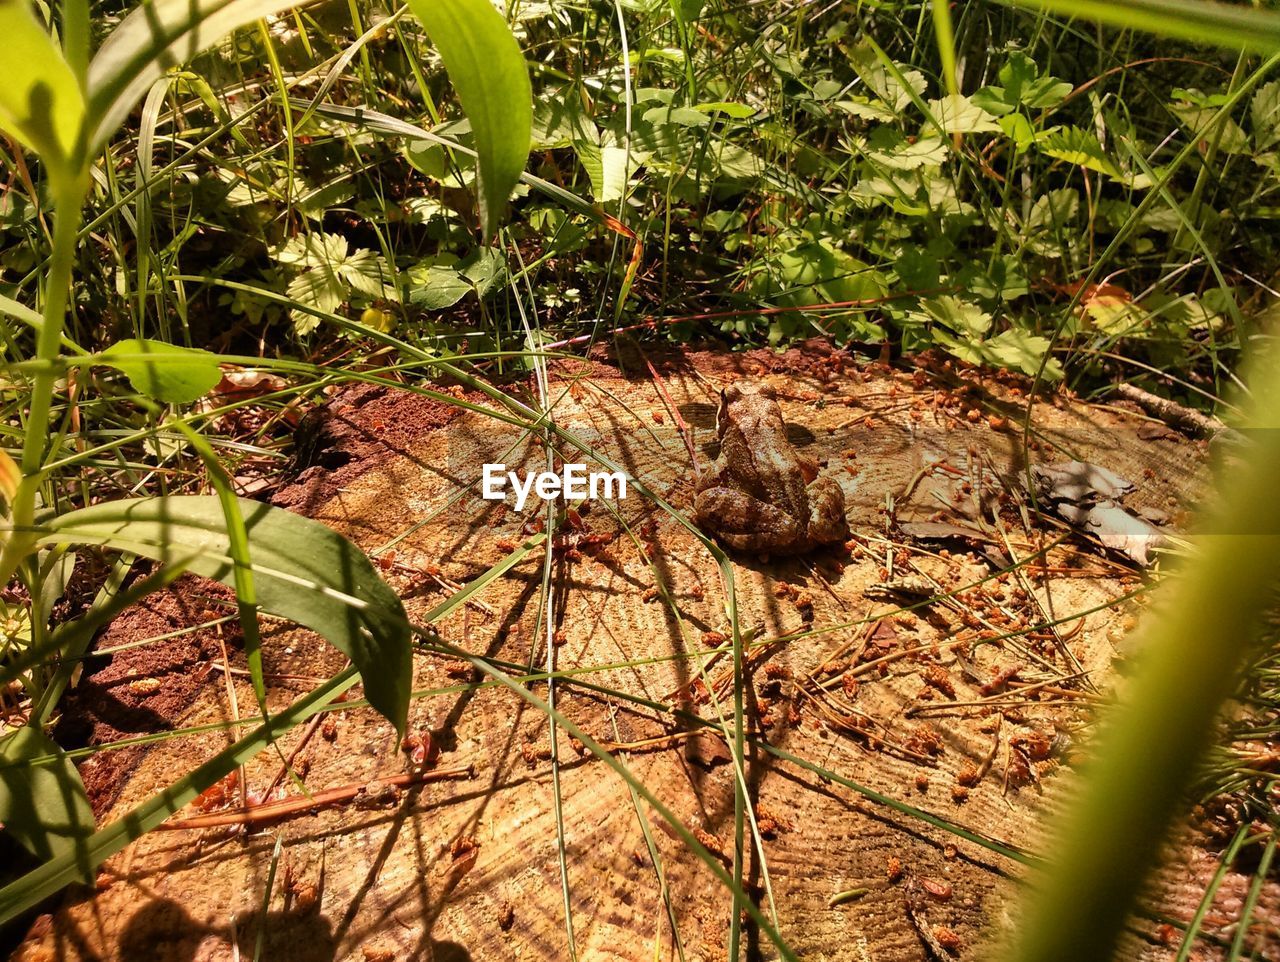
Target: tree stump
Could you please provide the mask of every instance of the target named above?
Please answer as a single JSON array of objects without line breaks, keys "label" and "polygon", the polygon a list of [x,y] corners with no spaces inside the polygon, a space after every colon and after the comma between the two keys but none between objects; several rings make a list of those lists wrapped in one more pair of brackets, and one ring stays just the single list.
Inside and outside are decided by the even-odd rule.
[{"label": "tree stump", "polygon": [[[1063,800],[1076,733],[1111,682],[1139,607],[1126,600],[1143,583],[1133,564],[1037,514],[1024,490],[1028,464],[1091,461],[1136,483],[1127,505],[1162,513],[1177,527],[1204,489],[1206,448],[1135,413],[1056,394],[1039,400],[1026,446],[1020,420],[1027,384],[941,362],[902,369],[862,364],[814,343],[781,354],[680,352],[635,361],[567,360],[551,369],[550,397],[556,422],[689,513],[696,467],[686,436],[702,465],[716,453],[713,429],[719,386],[750,379],[780,402],[795,445],[826,464],[845,491],[853,540],[846,549],[781,560],[733,556],[740,625],[748,637],[746,712],[753,738],[745,771],[765,861],[748,835],[747,889],[801,958],[908,962],[943,952],[970,959],[1011,922],[1017,861],[875,800],[852,783],[969,829],[999,846],[1045,853],[1044,819]],[[338,786],[369,786],[341,805],[300,812],[242,835],[229,828],[158,831],[135,843],[101,870],[96,893],[72,893],[17,951],[16,959],[263,960],[568,958],[547,717],[498,684],[473,685],[471,667],[430,653],[416,656],[411,733],[430,741],[440,769],[469,766],[473,774],[393,791],[375,780],[408,771],[389,725],[364,707],[331,713],[294,761],[310,793]],[[555,537],[548,607],[538,549],[436,624],[441,639],[508,664],[510,673],[539,672],[553,640],[558,710],[612,753],[726,861],[733,857],[734,767],[714,736],[644,702],[732,722],[725,593],[713,554],[675,519],[633,490],[625,500],[582,507]],[[534,498],[522,514],[479,496],[480,465],[542,470],[546,453],[520,427],[399,390],[354,387],[336,397],[313,428],[307,467],[276,501],[334,526],[379,557],[414,620],[501,561],[533,531],[546,506]],[[732,901],[710,872],[648,805],[561,730],[557,746],[571,930],[581,960],[724,959]],[[235,641],[235,621],[119,656],[86,680],[70,704],[96,706],[102,732],[128,734],[151,713],[180,728],[233,722],[221,667],[197,684],[197,668],[221,661],[218,630]],[[94,757],[86,774],[106,821],[130,808],[233,740],[233,726]],[[316,635],[265,622],[264,655],[276,710],[343,665]],[[103,646],[224,615],[226,594],[192,578],[117,620]],[[1125,954],[1131,959],[1168,958],[1152,923],[1137,920]],[[264,751],[245,770],[250,795],[265,789],[281,766],[280,754]],[[950,599],[920,605],[921,597],[895,597],[882,586],[926,578]],[[244,674],[230,674],[246,728],[256,703]],[[127,719],[113,727],[100,718],[105,691]],[[770,944],[750,923],[743,943],[776,958]],[[267,891],[276,839],[283,840],[273,888]],[[304,734],[296,729],[278,747],[287,756]],[[1166,880],[1186,886],[1187,862]]]}]

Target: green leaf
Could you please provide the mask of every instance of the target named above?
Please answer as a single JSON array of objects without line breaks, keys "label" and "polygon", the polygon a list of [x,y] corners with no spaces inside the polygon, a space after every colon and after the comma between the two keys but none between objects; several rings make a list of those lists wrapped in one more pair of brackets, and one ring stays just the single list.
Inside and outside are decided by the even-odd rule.
[{"label": "green leaf", "polygon": [[1218,110],[1213,107],[1182,103],[1170,104],[1170,110],[1175,114],[1188,130],[1192,138],[1208,142],[1216,142],[1220,150],[1235,154],[1245,154],[1251,151],[1248,137],[1237,123],[1229,116],[1218,116]]},{"label": "green leaf", "polygon": [[506,258],[499,248],[483,247],[460,266],[460,275],[473,285],[479,297],[484,298],[499,286],[508,276]]},{"label": "green leaf", "polygon": [[396,290],[391,284],[393,276],[389,265],[383,257],[371,250],[361,249],[356,251],[344,260],[338,268],[338,274],[355,290],[369,298],[392,300],[396,299]]},{"label": "green leaf", "polygon": [[928,101],[929,110],[944,133],[970,133],[997,132],[1001,129],[992,115],[988,113],[969,98],[961,95],[949,95],[940,99]]},{"label": "green leaf", "polygon": [[[95,819],[76,767],[59,746],[36,727],[25,726],[0,739],[0,825],[31,853],[42,861],[64,855],[73,855],[95,829]],[[30,765],[27,760],[53,755],[57,760]],[[80,864],[82,878],[91,872],[89,864]]]},{"label": "green leaf", "polygon": [[[110,138],[157,78],[170,68],[186,62],[240,26],[300,4],[300,0],[150,0],[139,5],[112,31],[91,61],[88,72],[88,102],[91,128],[89,142],[91,152],[95,152]],[[7,5],[16,0],[0,0]]]},{"label": "green leaf", "polygon": [[[265,504],[238,499],[251,551],[254,584],[261,609],[316,631],[351,659],[361,676],[369,702],[403,734],[408,710],[411,675],[410,629],[401,601],[379,576],[365,555],[347,539],[319,522]],[[107,502],[51,518],[39,540],[41,544],[86,543],[105,545],[159,561],[185,563],[191,572],[234,586],[234,570],[222,506],[216,496],[172,496]]]},{"label": "green leaf", "polygon": [[1046,74],[1038,74],[1035,63],[1023,52],[1014,52],[998,73],[1002,85],[985,87],[973,96],[973,101],[985,110],[997,116],[1007,114],[1022,105],[1032,109],[1042,110],[1059,104],[1073,89],[1070,83],[1063,82]]},{"label": "green leaf", "polygon": [[576,144],[578,156],[591,181],[593,195],[597,202],[604,204],[620,200],[625,194],[630,174],[646,158],[645,154],[615,146],[597,146],[584,141]]},{"label": "green leaf", "polygon": [[[989,363],[1010,369],[1019,370],[1029,375],[1035,375],[1050,345],[1049,339],[1015,328],[1011,328],[983,342],[980,347],[985,358]],[[1060,364],[1051,358],[1045,367],[1044,378],[1050,381],[1061,380],[1065,373]]]},{"label": "green leaf", "polygon": [[439,53],[463,109],[471,124],[478,158],[480,219],[486,239],[495,233],[508,198],[525,167],[532,140],[532,93],[525,59],[504,18],[488,0],[409,0],[410,9],[422,20]]},{"label": "green leaf", "polygon": [[1122,174],[1114,163],[1106,154],[1100,142],[1094,134],[1077,127],[1064,127],[1050,133],[1039,142],[1039,149],[1046,155],[1105,174],[1116,179],[1122,179]]},{"label": "green leaf", "polygon": [[921,72],[900,67],[899,73],[909,86],[910,90],[900,82],[878,57],[874,47],[864,41],[849,51],[851,65],[870,91],[883,101],[895,114],[900,115],[913,101],[913,95],[923,95],[928,83]]},{"label": "green leaf", "polygon": [[1280,79],[1259,87],[1251,101],[1250,110],[1251,126],[1255,149],[1264,151],[1280,141]]},{"label": "green leaf", "polygon": [[743,104],[732,102],[718,101],[693,105],[692,109],[705,114],[713,114],[720,113],[732,119],[745,119],[756,114],[756,108]]},{"label": "green leaf", "polygon": [[181,347],[154,340],[140,338],[121,341],[101,352],[96,359],[99,363],[121,371],[138,393],[166,403],[183,404],[193,402],[216,386],[222,377],[217,355],[204,350]]},{"label": "green leaf", "polygon": [[75,176],[74,164],[85,115],[85,104],[75,76],[56,45],[37,17],[29,0],[0,0],[0,33],[4,38],[4,79],[0,86],[0,126],[41,157],[50,168],[65,176]]},{"label": "green leaf", "polygon": [[760,285],[761,295],[783,306],[793,306],[873,300],[883,297],[887,292],[887,284],[882,274],[864,262],[824,243],[812,242],[797,247],[780,255],[769,263],[770,270]]},{"label": "green leaf", "polygon": [[928,317],[944,325],[955,332],[975,337],[985,334],[991,327],[993,317],[976,305],[964,301],[951,295],[942,295],[937,298],[922,300],[921,305]]},{"label": "green leaf", "polygon": [[472,284],[462,277],[456,269],[436,264],[420,264],[409,269],[410,283],[410,302],[427,310],[442,310],[454,305],[473,289]]}]

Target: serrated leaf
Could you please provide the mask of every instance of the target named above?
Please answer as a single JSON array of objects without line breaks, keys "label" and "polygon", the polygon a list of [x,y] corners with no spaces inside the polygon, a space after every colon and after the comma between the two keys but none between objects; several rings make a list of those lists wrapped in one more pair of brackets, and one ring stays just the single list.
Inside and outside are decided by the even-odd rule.
[{"label": "serrated leaf", "polygon": [[1264,151],[1280,141],[1280,80],[1276,80],[1259,87],[1252,99],[1250,106],[1250,120],[1255,149]]},{"label": "serrated leaf", "polygon": [[1123,175],[1106,153],[1095,135],[1080,128],[1067,126],[1060,128],[1050,133],[1040,140],[1038,146],[1040,151],[1049,156],[1102,173],[1116,179],[1121,179]]},{"label": "serrated leaf", "polygon": [[[403,734],[409,701],[411,668],[410,629],[401,601],[379,576],[366,556],[351,542],[321,523],[260,502],[237,499],[248,537],[254,584],[261,611],[289,619],[318,633],[349,657],[361,675],[368,701]],[[82,543],[105,545],[165,563],[182,562],[193,572],[234,587],[234,569],[222,506],[216,496],[172,496],[112,501],[56,516],[46,523],[39,544]]]},{"label": "serrated leaf", "polygon": [[343,261],[338,268],[338,272],[342,279],[358,292],[372,298],[392,300],[396,299],[396,291],[392,284],[392,272],[385,259],[380,255],[370,250],[362,249],[356,251]]},{"label": "serrated leaf", "polygon": [[317,231],[296,235],[288,239],[275,254],[276,262],[290,266],[308,268],[326,266],[336,266],[346,258],[349,248],[347,240],[338,234]]},{"label": "serrated leaf", "polygon": [[4,77],[0,87],[0,125],[61,175],[73,176],[72,157],[76,154],[85,117],[85,104],[74,74],[28,0],[0,0],[0,33],[4,38]]},{"label": "serrated leaf", "polygon": [[150,339],[132,339],[116,343],[99,354],[95,360],[122,372],[136,391],[153,399],[172,404],[186,404],[194,401],[212,389],[221,379],[218,356],[208,351],[177,346]]},{"label": "serrated leaf", "polygon": [[[347,297],[347,288],[341,276],[332,267],[324,266],[310,269],[292,279],[287,287],[287,293],[290,298],[302,305],[317,308],[328,313],[334,313]],[[311,315],[307,315],[307,320],[316,320]],[[315,323],[309,329],[314,329]]]},{"label": "serrated leaf", "polygon": [[921,300],[921,306],[929,318],[943,324],[954,332],[976,337],[985,334],[991,327],[993,317],[978,306],[951,295],[942,295],[936,298]]},{"label": "serrated leaf", "polygon": [[[57,744],[36,727],[25,726],[0,739],[0,826],[40,861],[75,852],[95,830],[95,820],[83,783],[74,764]],[[56,760],[24,765],[28,760],[53,756]],[[88,877],[90,866],[84,864],[81,873],[82,877]]]},{"label": "serrated leaf", "polygon": [[869,149],[866,156],[874,163],[893,170],[914,170],[924,167],[938,167],[945,161],[948,147],[939,136],[922,136],[915,138],[913,143],[893,130],[893,139],[890,145],[882,149]]},{"label": "serrated leaf", "polygon": [[508,198],[525,166],[532,141],[532,93],[525,59],[504,18],[488,0],[409,0],[409,6],[424,25],[442,60],[473,131],[478,160],[478,201],[481,225],[486,239],[495,233]]},{"label": "serrated leaf", "polygon": [[870,44],[862,42],[849,51],[851,65],[870,91],[886,104],[895,115],[900,115],[912,102],[912,91],[916,96],[923,95],[928,83],[920,72],[899,65],[902,77],[911,89],[906,87],[885,67]]}]

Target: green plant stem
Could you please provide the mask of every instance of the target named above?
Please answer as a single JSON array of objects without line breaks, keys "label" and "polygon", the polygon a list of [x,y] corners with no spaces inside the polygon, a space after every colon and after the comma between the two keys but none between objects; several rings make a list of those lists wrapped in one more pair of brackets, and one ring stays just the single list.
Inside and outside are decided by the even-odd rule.
[{"label": "green plant stem", "polygon": [[1133,682],[1106,720],[1078,800],[1059,823],[1053,868],[1028,894],[1011,962],[1067,962],[1110,959],[1125,919],[1179,811],[1198,761],[1211,739],[1218,713],[1236,685],[1240,667],[1256,639],[1264,612],[1273,599],[1280,565],[1280,501],[1274,497],[1275,478],[1280,475],[1280,353],[1273,350],[1254,367],[1249,420],[1253,444],[1247,463],[1228,475],[1217,510],[1209,511],[1197,540],[1198,551],[1164,599],[1166,605],[1146,632],[1144,652]]},{"label": "green plant stem", "polygon": [[33,526],[40,470],[45,454],[49,419],[57,374],[57,366],[75,258],[80,211],[84,196],[83,189],[66,185],[56,194],[52,253],[46,280],[42,324],[37,334],[36,358],[48,363],[33,375],[30,403],[21,460],[23,478],[14,496],[10,511],[11,532],[0,554],[0,585],[7,584],[36,541]]},{"label": "green plant stem", "polygon": [[[52,362],[58,358],[73,269],[82,195],[66,190],[55,202],[52,255],[46,280],[42,327],[37,337],[37,359]],[[56,374],[55,369],[35,373],[21,464],[24,475],[34,474],[42,463]]]}]

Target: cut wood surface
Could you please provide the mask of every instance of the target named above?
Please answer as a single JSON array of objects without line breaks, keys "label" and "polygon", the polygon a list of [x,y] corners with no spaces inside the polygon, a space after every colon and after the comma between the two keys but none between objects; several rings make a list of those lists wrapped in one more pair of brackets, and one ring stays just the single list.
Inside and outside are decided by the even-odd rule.
[{"label": "cut wood surface", "polygon": [[[749,863],[747,885],[801,958],[908,962],[948,951],[972,959],[1010,923],[1019,862],[846,788],[844,779],[933,814],[1006,848],[1049,853],[1043,819],[1070,791],[1069,765],[1087,750],[1087,711],[1108,693],[1141,610],[1142,575],[1128,561],[1036,514],[1024,489],[1028,465],[1087,460],[1134,482],[1126,506],[1179,528],[1205,489],[1206,443],[1151,428],[1151,418],[1054,394],[1035,404],[1028,450],[1021,428],[1025,381],[939,365],[889,369],[811,345],[783,354],[680,353],[629,362],[568,361],[552,369],[554,420],[688,514],[695,476],[681,422],[702,465],[714,456],[718,388],[748,379],[779,400],[794,444],[829,468],[844,490],[854,537],[849,548],[778,561],[733,556],[741,626],[752,633],[747,712],[754,736],[838,776],[835,780],[751,746],[747,776],[766,860]],[[416,656],[410,731],[439,751],[438,767],[475,773],[432,782],[402,778],[411,763],[387,723],[363,707],[327,714],[293,762],[312,794],[347,786],[341,806],[296,807],[274,824],[154,832],[106,863],[94,893],[71,893],[15,953],[16,960],[216,960],[251,957],[261,931],[264,960],[568,959],[547,718],[498,685],[472,687],[468,665],[426,652]],[[557,686],[559,710],[618,757],[712,848],[733,855],[734,770],[714,735],[687,736],[679,718],[626,700],[635,697],[717,721],[699,663],[729,713],[728,655],[707,656],[729,634],[724,592],[713,555],[673,518],[634,491],[624,501],[593,505],[554,538],[549,632],[544,626],[540,549],[436,624],[442,638],[469,651],[539,670],[553,635],[556,667],[597,688]],[[299,444],[308,465],[276,501],[332,525],[378,556],[415,620],[526,541],[546,509],[532,499],[523,514],[478,496],[482,463],[542,471],[546,453],[515,426],[405,392],[361,387],[335,397]],[[562,733],[558,743],[568,890],[579,959],[724,959],[730,897],[624,782]],[[249,725],[255,706],[232,622],[124,653],[81,680],[65,722],[93,741],[232,720],[226,677]],[[101,821],[112,820],[230,742],[233,730],[203,730],[142,749],[100,752],[85,765]],[[1173,857],[1125,942],[1128,959],[1172,959],[1154,915],[1188,919],[1214,863],[1191,842]],[[192,579],[116,621],[99,647],[148,638],[228,613],[226,592]],[[265,623],[264,656],[276,709],[342,666],[318,636]],[[252,803],[269,787],[306,726],[247,765],[243,789]],[[909,611],[882,587],[913,580],[956,596]],[[238,786],[204,807],[234,811],[245,802]],[[770,959],[777,953],[748,925],[749,948]],[[1276,918],[1278,893],[1267,889],[1258,916]],[[302,795],[298,779],[286,777],[272,797]],[[219,630],[231,652],[231,672],[203,669],[222,662]],[[1029,563],[988,582],[1001,558]],[[266,891],[276,839],[284,841],[272,891]],[[1232,875],[1221,898],[1242,894]]]}]

